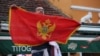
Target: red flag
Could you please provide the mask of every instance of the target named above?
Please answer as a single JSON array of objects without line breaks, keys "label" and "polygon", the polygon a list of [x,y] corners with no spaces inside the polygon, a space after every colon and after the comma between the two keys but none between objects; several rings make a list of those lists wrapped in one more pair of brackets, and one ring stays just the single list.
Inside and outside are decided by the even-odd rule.
[{"label": "red flag", "polygon": [[62,44],[66,43],[68,39],[71,35],[76,29],[78,27],[79,27],[80,24],[77,22],[73,20],[66,18],[57,16],[53,16],[38,14],[33,13],[26,11],[21,8],[17,7],[13,7],[15,8],[11,8],[10,11],[9,17],[10,21],[9,19],[10,25],[10,32],[12,39],[12,40],[15,44],[30,45],[39,45],[49,41],[57,41],[58,43],[62,43]]}]

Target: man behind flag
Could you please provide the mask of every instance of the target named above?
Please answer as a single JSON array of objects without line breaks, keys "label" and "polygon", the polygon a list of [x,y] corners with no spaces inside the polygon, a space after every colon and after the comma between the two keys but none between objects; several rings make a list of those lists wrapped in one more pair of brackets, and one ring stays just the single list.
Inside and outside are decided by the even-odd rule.
[{"label": "man behind flag", "polygon": [[70,19],[57,16],[52,16],[39,14],[33,13],[27,11],[22,9],[23,8],[15,7],[14,8],[10,8],[10,19],[9,17],[10,21],[10,32],[13,42],[17,45],[29,45],[33,46],[42,45],[44,43],[51,41],[55,41],[59,43],[65,44],[67,42],[68,38],[76,29],[80,24],[75,21]]},{"label": "man behind flag", "polygon": [[[49,43],[44,43],[44,44],[37,46],[33,46],[32,49],[32,55],[35,56],[51,56],[51,45],[50,47]],[[42,7],[36,7],[35,12],[37,14],[43,14],[44,16],[44,8]],[[36,51],[38,52],[33,52]],[[42,51],[41,52],[41,50],[42,50]]]}]

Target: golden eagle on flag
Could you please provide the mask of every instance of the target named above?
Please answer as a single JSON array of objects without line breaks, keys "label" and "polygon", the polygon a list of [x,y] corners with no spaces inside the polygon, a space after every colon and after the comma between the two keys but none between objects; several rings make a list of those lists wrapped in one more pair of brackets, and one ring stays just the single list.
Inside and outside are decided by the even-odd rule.
[{"label": "golden eagle on flag", "polygon": [[44,21],[42,25],[39,20],[38,24],[37,22],[38,35],[36,36],[40,36],[40,34],[45,41],[47,38],[48,36],[49,38],[51,34],[49,34],[53,32],[55,28],[55,24],[51,25],[53,24],[50,24],[50,20],[48,18],[45,22]]},{"label": "golden eagle on flag", "polygon": [[68,38],[70,37],[73,32],[75,32],[76,29],[78,29],[76,28],[80,26],[80,24],[74,20],[70,19],[71,18],[66,18],[58,16],[54,16],[46,15],[38,14],[27,11],[19,7],[11,7],[9,13],[9,31],[12,38],[12,42],[13,40],[14,44],[19,45],[34,45],[32,46],[36,45],[40,45],[47,42],[52,41],[56,41],[56,42],[64,44],[67,43]]}]

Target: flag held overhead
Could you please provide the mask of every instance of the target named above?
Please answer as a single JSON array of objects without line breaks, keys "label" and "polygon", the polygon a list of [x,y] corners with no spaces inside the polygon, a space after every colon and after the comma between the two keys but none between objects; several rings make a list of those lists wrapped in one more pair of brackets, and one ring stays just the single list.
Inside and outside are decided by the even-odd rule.
[{"label": "flag held overhead", "polygon": [[9,26],[10,30],[9,31],[12,38],[12,40],[15,44],[19,45],[17,44],[21,45],[19,44],[24,45],[30,45],[34,46],[36,45],[40,45],[46,42],[51,41],[56,41],[56,42],[64,44],[67,43],[68,38],[70,37],[73,32],[77,29],[77,27],[81,26],[80,25],[79,23],[71,19],[58,16],[54,16],[46,15],[38,14],[30,12],[18,7],[14,8],[10,8],[9,17]]}]

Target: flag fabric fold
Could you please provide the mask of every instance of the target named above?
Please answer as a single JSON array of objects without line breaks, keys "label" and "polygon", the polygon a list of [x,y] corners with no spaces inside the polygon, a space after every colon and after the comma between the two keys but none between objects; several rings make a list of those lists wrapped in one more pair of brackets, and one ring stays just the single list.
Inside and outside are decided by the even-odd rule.
[{"label": "flag fabric fold", "polygon": [[54,16],[46,15],[38,14],[27,11],[19,7],[14,7],[16,8],[11,7],[10,9],[9,16],[9,31],[12,38],[12,40],[15,44],[20,45],[31,45],[35,46],[36,45],[40,45],[46,42],[53,41],[55,41],[59,43],[65,44],[70,36],[71,36],[72,33],[76,31],[75,30],[81,25],[79,23],[71,19],[58,16]]}]

